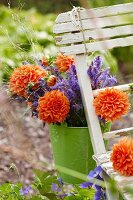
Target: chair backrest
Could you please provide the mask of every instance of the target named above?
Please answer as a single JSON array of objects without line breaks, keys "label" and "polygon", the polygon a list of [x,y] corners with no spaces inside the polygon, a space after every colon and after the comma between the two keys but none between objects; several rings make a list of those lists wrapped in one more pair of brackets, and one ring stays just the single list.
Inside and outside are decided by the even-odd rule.
[{"label": "chair backrest", "polygon": [[[94,97],[98,94],[99,90],[92,91],[91,84],[86,72],[87,68],[87,54],[94,51],[99,51],[111,49],[116,47],[120,47],[129,46],[133,45],[133,3],[126,3],[128,4],[123,4],[93,9],[74,8],[72,11],[60,14],[56,19],[56,23],[54,27],[54,32],[56,35],[56,42],[60,47],[60,52],[66,55],[75,55],[76,68],[82,96],[82,98],[85,110],[88,127],[90,131],[91,139],[95,155],[96,154],[100,154],[106,152],[102,135],[100,125],[93,106],[93,101]],[[129,132],[133,131],[133,127],[128,128],[120,130],[106,133],[104,135],[104,139],[109,139],[116,136],[125,134],[129,134]],[[124,90],[129,90],[129,84],[125,85],[117,86],[115,87]]]}]

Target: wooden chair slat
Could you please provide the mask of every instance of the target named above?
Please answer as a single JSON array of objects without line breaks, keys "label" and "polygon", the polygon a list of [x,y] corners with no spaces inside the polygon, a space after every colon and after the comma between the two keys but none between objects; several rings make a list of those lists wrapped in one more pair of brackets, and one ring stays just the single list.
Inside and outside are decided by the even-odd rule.
[{"label": "wooden chair slat", "polygon": [[[129,3],[125,4],[122,4],[110,6],[108,7],[104,7],[92,9],[81,10],[81,14],[80,15],[82,20],[85,19],[90,19],[94,17],[94,16],[101,17],[109,16],[114,15],[119,15],[124,13],[128,13],[133,11],[133,3]],[[59,14],[56,20],[56,23],[70,22],[71,20],[71,12],[67,12],[65,13]]]},{"label": "wooden chair slat", "polygon": [[[110,28],[101,29],[89,30],[84,31],[84,35],[86,41],[92,40],[92,37],[94,40],[101,39],[108,39],[113,37],[117,37],[129,35],[133,34],[133,25],[125,25],[127,26],[122,26]],[[76,33],[67,33],[63,35],[59,36],[56,36],[55,38],[57,45],[60,45],[83,42],[84,41],[83,36],[83,34],[80,32]]]},{"label": "wooden chair slat", "polygon": [[125,185],[125,183],[128,183],[133,184],[133,176],[126,176],[118,175],[118,173],[115,177],[115,179],[117,182],[123,184],[121,185]]},{"label": "wooden chair slat", "polygon": [[[124,192],[123,195],[124,199],[127,200],[132,200],[133,198],[133,196],[130,194]],[[133,186],[133,185],[131,186],[132,188]]]},{"label": "wooden chair slat", "polygon": [[[130,85],[133,85],[133,83],[128,83],[130,84],[126,84],[115,86],[113,88],[121,90],[125,92],[130,91]],[[100,89],[93,90],[93,94],[95,98],[97,96],[99,92],[103,91],[107,88],[104,88]],[[113,87],[108,87],[108,88],[112,88]]]},{"label": "wooden chair slat", "polygon": [[[113,39],[101,41],[89,43],[86,43],[87,53],[93,52],[95,51],[99,51],[106,50],[118,47],[124,47],[133,45],[133,36],[129,36],[129,37]],[[65,55],[69,55],[82,54],[86,53],[85,45],[83,44],[76,44],[76,45],[61,47],[60,48],[60,52],[64,54]]]},{"label": "wooden chair slat", "polygon": [[129,127],[131,128],[127,128],[113,131],[104,133],[103,136],[104,139],[107,140],[114,138],[121,137],[119,136],[124,136],[133,135],[133,127]]},{"label": "wooden chair slat", "polygon": [[[133,23],[133,14],[131,13],[132,14],[127,14],[116,16],[107,17],[103,18],[98,18],[92,19],[82,20],[82,29],[85,30],[95,29],[99,28],[108,27],[124,25],[131,24]],[[55,34],[67,33],[68,32],[78,31],[80,30],[78,26],[77,26],[72,22],[68,22],[66,23],[57,24],[54,26],[54,30],[53,30]]]}]

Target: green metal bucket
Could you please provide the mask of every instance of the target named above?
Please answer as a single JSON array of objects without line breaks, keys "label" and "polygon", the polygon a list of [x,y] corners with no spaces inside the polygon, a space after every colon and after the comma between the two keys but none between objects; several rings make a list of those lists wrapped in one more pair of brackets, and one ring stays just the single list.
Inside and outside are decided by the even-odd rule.
[{"label": "green metal bucket", "polygon": [[[57,126],[59,125],[50,125],[49,128],[51,143],[52,144],[53,156],[55,164],[56,165],[62,166],[87,175],[88,174],[90,170],[94,169],[95,165],[96,165],[93,159],[92,160],[93,151],[91,142],[88,129],[87,127],[68,127],[65,125]],[[59,171],[58,172],[58,176],[64,180],[62,181],[73,184],[77,184],[83,182],[83,181],[74,177],[65,174]]]}]

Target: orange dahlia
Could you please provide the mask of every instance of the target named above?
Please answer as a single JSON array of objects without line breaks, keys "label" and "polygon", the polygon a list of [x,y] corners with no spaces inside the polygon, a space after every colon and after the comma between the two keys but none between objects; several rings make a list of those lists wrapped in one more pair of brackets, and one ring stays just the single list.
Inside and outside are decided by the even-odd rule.
[{"label": "orange dahlia", "polygon": [[111,158],[110,158],[113,163],[113,167],[115,171],[116,171],[122,175],[129,176],[133,176],[133,139],[126,137],[128,138],[125,138],[121,139],[118,143],[113,146],[112,155],[111,153]]},{"label": "orange dahlia", "polygon": [[62,123],[66,118],[69,112],[70,108],[70,104],[68,98],[63,94],[65,93],[58,91],[60,90],[55,90],[45,93],[45,95],[39,99],[38,110],[39,115],[40,119],[44,121],[44,122],[51,123],[58,123],[56,122]]},{"label": "orange dahlia", "polygon": [[63,54],[59,54],[56,59],[55,62],[55,64],[60,72],[66,72],[68,69],[69,71],[70,65],[74,64],[74,58],[71,56],[64,56]]},{"label": "orange dahlia", "polygon": [[130,104],[129,102],[128,95],[125,93],[117,89],[112,88],[110,89],[108,88],[103,91],[102,90],[94,100],[94,103],[96,114],[107,121],[113,121],[120,118],[120,117],[128,112],[130,108]]},{"label": "orange dahlia", "polygon": [[25,90],[27,87],[29,83],[37,83],[40,78],[44,78],[47,74],[47,72],[39,67],[40,66],[26,65],[15,69],[12,74],[9,81],[9,85],[11,92],[20,96],[25,96]]}]

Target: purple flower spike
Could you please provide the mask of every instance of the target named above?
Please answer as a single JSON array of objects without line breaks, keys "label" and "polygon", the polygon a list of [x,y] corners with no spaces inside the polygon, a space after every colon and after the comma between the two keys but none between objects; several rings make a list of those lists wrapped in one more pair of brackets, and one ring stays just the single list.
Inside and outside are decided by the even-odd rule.
[{"label": "purple flower spike", "polygon": [[38,105],[38,101],[34,101],[32,105],[35,107],[39,106]]},{"label": "purple flower spike", "polygon": [[20,190],[20,195],[22,195],[23,196],[28,194],[32,188],[30,187],[32,186],[28,186],[23,189],[22,187]]},{"label": "purple flower spike", "polygon": [[101,58],[102,57],[98,56],[95,58],[94,59],[92,63],[96,68],[100,70],[102,66],[103,63]]},{"label": "purple flower spike", "polygon": [[97,185],[93,185],[93,188],[97,191],[101,191],[101,186]]},{"label": "purple flower spike", "polygon": [[94,200],[101,200],[102,196],[103,198],[103,194],[102,190],[97,190],[94,197]]},{"label": "purple flower spike", "polygon": [[116,84],[117,82],[116,78],[114,76],[110,75],[110,71],[109,68],[105,69],[102,69],[102,60],[100,56],[99,56],[95,58],[94,59],[89,67],[87,71],[87,73],[91,80],[92,89],[97,89],[106,87],[110,87]]},{"label": "purple flower spike", "polygon": [[93,184],[89,182],[82,182],[84,183],[80,184],[80,188],[87,188],[92,186]]},{"label": "purple flower spike", "polygon": [[97,76],[101,69],[102,65],[102,60],[100,56],[99,56],[95,58],[94,59],[89,67],[88,71],[87,72],[91,79],[92,77],[92,79]]},{"label": "purple flower spike", "polygon": [[96,178],[99,174],[100,176],[100,173],[104,170],[99,166],[97,166],[94,170],[90,171],[90,172],[88,176],[87,175],[88,179]]}]

